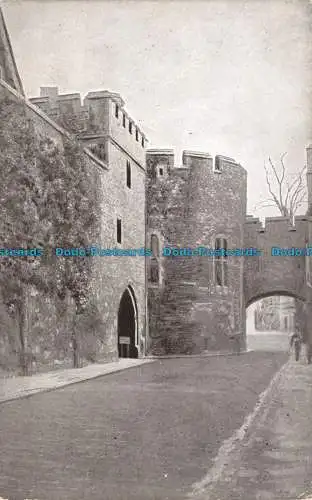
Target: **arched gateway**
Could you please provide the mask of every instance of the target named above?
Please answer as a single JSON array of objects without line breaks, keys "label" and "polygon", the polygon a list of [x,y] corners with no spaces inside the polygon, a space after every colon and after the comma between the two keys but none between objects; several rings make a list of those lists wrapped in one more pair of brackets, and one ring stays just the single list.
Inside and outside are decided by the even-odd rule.
[{"label": "arched gateway", "polygon": [[118,353],[119,357],[138,358],[138,350],[137,346],[138,342],[137,335],[137,308],[134,293],[130,285],[124,292],[121,298],[118,313]]},{"label": "arched gateway", "polygon": [[303,301],[306,299],[306,258],[303,252],[299,256],[282,255],[283,249],[303,249],[309,241],[309,229],[307,216],[299,216],[295,218],[294,224],[290,223],[289,218],[279,217],[266,218],[264,227],[258,218],[249,217],[245,224],[244,234],[245,246],[260,249],[263,254],[259,257],[250,257],[245,259],[244,268],[244,284],[245,306],[249,305],[261,298],[273,295],[287,295]]}]

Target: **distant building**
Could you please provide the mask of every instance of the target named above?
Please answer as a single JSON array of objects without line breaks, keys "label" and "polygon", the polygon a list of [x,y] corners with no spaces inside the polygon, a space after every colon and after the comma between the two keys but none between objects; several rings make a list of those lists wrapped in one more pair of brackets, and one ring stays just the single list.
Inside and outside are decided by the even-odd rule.
[{"label": "distant building", "polygon": [[260,300],[255,309],[255,325],[257,330],[268,331],[273,330],[289,332],[294,331],[295,317],[295,302],[293,298],[284,296],[272,296]]}]

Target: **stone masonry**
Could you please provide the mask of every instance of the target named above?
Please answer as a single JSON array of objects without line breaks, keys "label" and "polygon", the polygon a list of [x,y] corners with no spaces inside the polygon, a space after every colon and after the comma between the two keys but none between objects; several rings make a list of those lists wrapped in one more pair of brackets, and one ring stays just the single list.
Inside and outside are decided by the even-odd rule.
[{"label": "stone masonry", "polygon": [[[147,354],[198,354],[210,351],[239,351],[245,349],[245,308],[259,298],[274,294],[284,294],[300,299],[306,303],[307,319],[311,316],[312,291],[311,257],[271,257],[271,247],[307,247],[312,237],[312,147],[308,148],[308,175],[309,209],[307,214],[296,218],[293,224],[283,217],[267,219],[263,228],[258,219],[246,215],[247,185],[247,171],[232,158],[218,155],[214,158],[208,153],[183,151],[182,167],[176,167],[173,150],[146,149],[147,140],[143,131],[126,111],[124,102],[120,95],[106,90],[88,93],[82,101],[80,94],[59,95],[57,87],[41,87],[40,96],[29,100],[25,98],[5,24],[0,9],[0,106],[11,100],[22,104],[38,135],[50,137],[61,148],[64,136],[80,143],[83,148],[87,167],[92,174],[101,198],[101,225],[99,239],[93,244],[102,248],[133,249],[148,248],[153,252],[151,257],[115,256],[94,258],[93,275],[93,295],[100,311],[104,328],[98,335],[100,342],[99,354],[106,359],[122,356],[141,357]],[[212,249],[255,248],[262,251],[262,256],[224,257],[162,255],[164,247],[173,249],[205,247]],[[130,350],[120,349],[121,343],[131,337]]]}]

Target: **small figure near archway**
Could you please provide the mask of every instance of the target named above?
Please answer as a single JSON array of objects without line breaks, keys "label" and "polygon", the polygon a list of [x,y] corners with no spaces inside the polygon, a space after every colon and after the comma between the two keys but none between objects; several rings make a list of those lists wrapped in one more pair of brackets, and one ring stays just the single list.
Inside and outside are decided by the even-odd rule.
[{"label": "small figure near archway", "polygon": [[118,312],[118,356],[124,358],[138,358],[138,350],[136,346],[137,318],[137,312],[135,298],[131,289],[127,288],[124,292],[121,299]]},{"label": "small figure near archway", "polygon": [[290,339],[290,348],[292,348],[293,346],[295,353],[295,360],[298,361],[299,361],[302,345],[302,341],[303,341],[301,333],[297,330],[293,333],[293,334]]}]

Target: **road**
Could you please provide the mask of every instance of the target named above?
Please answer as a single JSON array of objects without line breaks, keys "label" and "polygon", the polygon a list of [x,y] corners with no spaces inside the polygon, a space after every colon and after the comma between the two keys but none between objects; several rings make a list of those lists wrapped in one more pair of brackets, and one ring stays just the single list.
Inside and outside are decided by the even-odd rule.
[{"label": "road", "polygon": [[204,477],[224,440],[229,438],[253,409],[261,392],[267,387],[273,375],[287,359],[284,353],[251,352],[240,356],[157,360],[153,363],[47,393],[0,405],[1,432],[0,437],[0,496],[14,500],[34,499],[43,500],[162,500],[183,499],[194,483]]},{"label": "road", "polygon": [[259,351],[274,352],[287,352],[289,348],[289,342],[290,338],[288,333],[276,331],[268,332],[255,332],[251,334],[247,335],[247,345],[248,349]]}]

